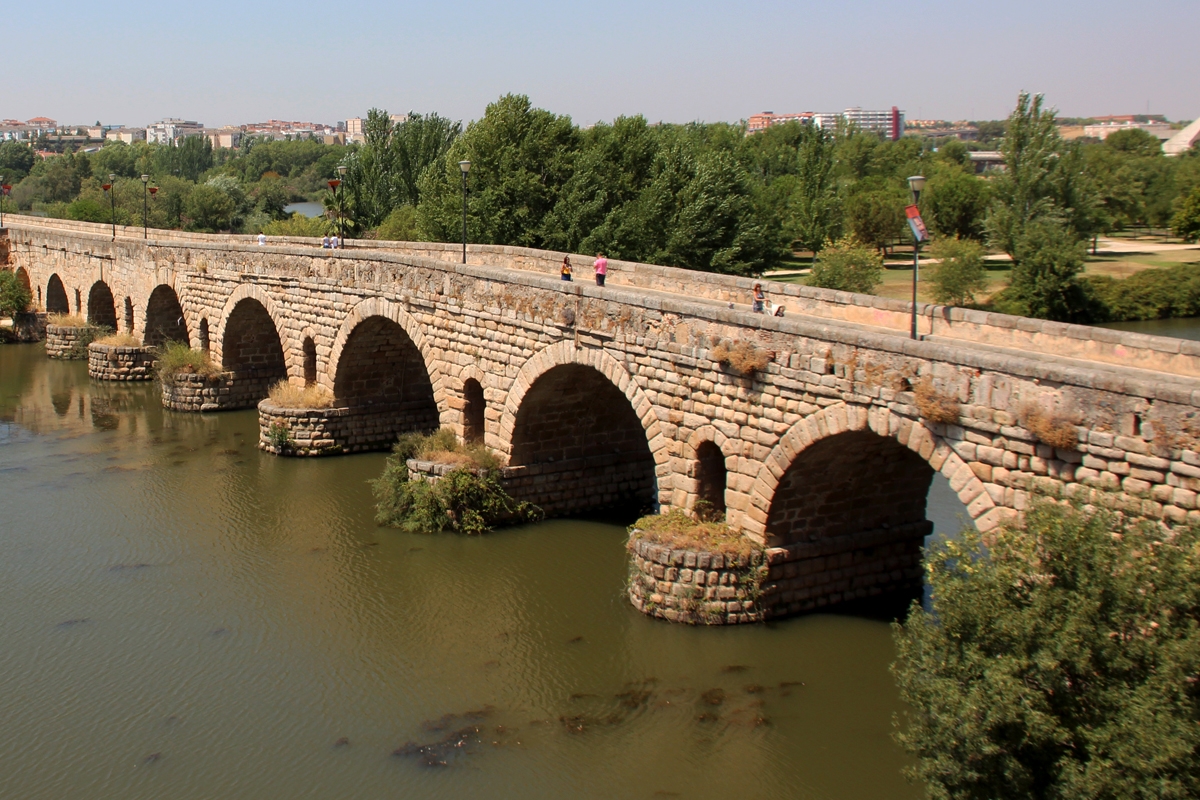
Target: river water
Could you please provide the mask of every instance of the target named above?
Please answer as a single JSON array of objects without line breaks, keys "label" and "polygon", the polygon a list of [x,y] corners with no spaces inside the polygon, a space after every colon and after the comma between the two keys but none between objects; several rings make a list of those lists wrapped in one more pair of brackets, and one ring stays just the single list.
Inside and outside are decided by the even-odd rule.
[{"label": "river water", "polygon": [[[408,535],[374,526],[368,481],[383,469],[382,454],[311,460],[273,458],[258,452],[255,411],[191,416],[162,411],[153,386],[89,383],[83,362],[50,362],[39,345],[0,345],[0,736],[0,798],[157,798],[647,798],[918,798],[922,793],[900,775],[907,758],[890,738],[900,704],[887,668],[895,653],[886,622],[851,616],[813,615],[768,625],[712,629],[675,626],[641,616],[624,600],[624,528],[610,523],[559,520],[478,537]],[[961,509],[940,478],[931,492],[931,514],[941,528],[954,527]]]}]

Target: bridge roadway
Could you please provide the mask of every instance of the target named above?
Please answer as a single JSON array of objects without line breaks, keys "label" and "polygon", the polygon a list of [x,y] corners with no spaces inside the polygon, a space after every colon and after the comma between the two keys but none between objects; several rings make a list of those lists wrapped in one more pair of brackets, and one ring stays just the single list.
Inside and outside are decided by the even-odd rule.
[{"label": "bridge roadway", "polygon": [[[155,344],[174,338],[206,350],[230,375],[225,407],[254,407],[274,379],[323,384],[333,392],[343,450],[384,449],[401,430],[446,426],[467,439],[481,439],[510,462],[518,491],[556,514],[580,513],[625,502],[693,510],[700,501],[726,512],[728,522],[771,548],[774,605],[778,614],[918,585],[927,490],[935,470],[946,476],[976,525],[986,530],[1021,512],[1036,494],[1070,497],[1159,521],[1200,521],[1200,343],[928,305],[919,306],[921,341],[908,339],[908,303],[764,281],[771,299],[788,307],[782,319],[749,312],[751,280],[613,260],[603,289],[590,282],[590,257],[575,256],[577,282],[558,280],[562,253],[473,245],[463,266],[460,245],[355,241],[341,251],[321,250],[312,240],[278,239],[260,248],[251,237],[157,231],[146,241],[140,229],[119,229],[115,241],[108,226],[7,215],[0,249],[46,311],[74,311]],[[720,357],[738,345],[764,363],[748,375]]]}]

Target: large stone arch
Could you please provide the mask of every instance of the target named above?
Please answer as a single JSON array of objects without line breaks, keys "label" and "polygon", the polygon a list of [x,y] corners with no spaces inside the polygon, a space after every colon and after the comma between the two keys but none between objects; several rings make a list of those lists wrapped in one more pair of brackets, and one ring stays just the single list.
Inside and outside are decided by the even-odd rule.
[{"label": "large stone arch", "polygon": [[926,500],[934,472],[943,473],[979,528],[989,529],[1013,512],[997,506],[973,470],[924,422],[892,414],[888,409],[838,403],[794,424],[767,458],[751,493],[751,504],[742,528],[769,546],[770,580],[764,591],[764,603],[778,615],[875,597],[906,604],[921,592],[923,543],[933,526],[926,518]]},{"label": "large stone arch", "polygon": [[70,302],[61,278],[55,273],[48,279],[45,305],[48,313],[70,314]]},{"label": "large stone arch", "polygon": [[334,340],[325,371],[318,370],[318,381],[334,391],[337,370],[347,343],[354,330],[362,323],[372,317],[381,317],[396,323],[403,331],[419,353],[424,363],[430,382],[441,423],[448,423],[449,411],[445,395],[445,376],[440,364],[433,356],[432,348],[422,328],[400,303],[382,298],[368,298],[359,302],[344,319]]},{"label": "large stone arch", "polygon": [[796,459],[814,444],[846,432],[869,431],[879,436],[892,439],[912,452],[947,479],[979,530],[988,530],[1012,515],[1009,510],[996,505],[983,483],[969,466],[933,429],[923,422],[894,414],[889,409],[837,403],[796,422],[780,440],[765,461],[751,491],[750,505],[745,518],[740,521],[740,527],[753,538],[765,543],[767,520],[781,481]]},{"label": "large stone arch", "polygon": [[302,374],[302,364],[298,363],[295,352],[295,344],[288,335],[285,327],[281,323],[284,317],[279,305],[266,290],[256,284],[239,284],[227,299],[216,322],[215,331],[211,321],[209,325],[210,347],[213,359],[219,363],[224,363],[225,359],[224,347],[227,336],[227,327],[234,311],[241,302],[248,299],[255,301],[264,309],[271,322],[283,353],[287,376]]},{"label": "large stone arch", "polygon": [[[30,294],[31,298],[34,298],[35,294],[30,279],[29,274],[24,267],[18,266],[15,271],[15,274],[20,285]],[[35,302],[35,299],[31,299],[31,303]]]},{"label": "large stone arch", "polygon": [[169,341],[179,342],[186,345],[190,344],[189,326],[186,313],[174,288],[168,284],[164,283],[154,287],[149,296],[143,318],[143,341],[145,345],[158,347]]},{"label": "large stone arch", "polygon": [[94,282],[89,291],[87,303],[87,320],[89,324],[108,328],[112,330],[117,330],[117,315],[115,298],[108,284],[101,280]]},{"label": "large stone arch", "polygon": [[[656,506],[671,502],[669,446],[651,402],[621,362],[601,349],[577,347],[572,341],[564,341],[539,351],[524,364],[509,390],[496,433],[489,432],[488,444],[509,456],[511,466],[529,472],[529,486],[523,487],[519,480],[514,484],[551,513],[564,513],[611,505],[628,505],[641,497],[649,480],[649,503]],[[536,434],[530,432],[533,424],[539,426]]]}]

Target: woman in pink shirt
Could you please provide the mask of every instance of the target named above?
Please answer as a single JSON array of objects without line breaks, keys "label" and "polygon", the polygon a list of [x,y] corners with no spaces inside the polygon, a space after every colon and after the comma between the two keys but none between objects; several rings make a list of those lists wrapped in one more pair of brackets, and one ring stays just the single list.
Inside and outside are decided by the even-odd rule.
[{"label": "woman in pink shirt", "polygon": [[596,286],[604,286],[608,263],[603,253],[598,253],[596,261],[594,263]]}]

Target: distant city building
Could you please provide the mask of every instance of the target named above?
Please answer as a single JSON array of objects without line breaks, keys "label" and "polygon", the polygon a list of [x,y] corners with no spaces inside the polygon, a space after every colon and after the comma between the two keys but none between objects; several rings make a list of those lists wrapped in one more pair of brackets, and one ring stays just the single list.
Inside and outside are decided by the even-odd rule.
[{"label": "distant city building", "polygon": [[53,132],[57,127],[56,121],[52,119],[44,117],[36,117],[26,121],[26,126],[34,127],[49,132]]},{"label": "distant city building", "polygon": [[175,118],[168,118],[148,125],[145,130],[147,141],[160,144],[173,144],[187,136],[202,135],[204,131],[203,125],[195,121],[184,120]]},{"label": "distant city building", "polygon": [[145,141],[147,137],[147,131],[143,128],[131,128],[119,127],[108,130],[105,135],[105,140],[123,142],[127,144],[131,144],[136,141]]},{"label": "distant city building", "polygon": [[843,112],[817,113],[812,116],[812,123],[824,130],[833,131],[841,121],[860,130],[874,132],[892,140],[898,140],[905,132],[904,112],[894,106],[889,110],[865,110],[859,107],[846,108]]},{"label": "distant city building", "polygon": [[27,121],[13,120],[6,120],[0,121],[0,140],[7,140],[30,141],[44,135],[52,135],[56,133],[57,127],[56,121],[45,117],[36,117]]},{"label": "distant city building", "polygon": [[230,149],[239,147],[243,133],[241,128],[237,127],[226,126],[219,129],[205,129],[202,134],[211,141],[213,148],[223,148]]},{"label": "distant city building", "polygon": [[1113,133],[1124,130],[1139,129],[1151,134],[1161,141],[1169,140],[1176,132],[1167,122],[1138,122],[1131,117],[1119,117],[1095,118],[1099,120],[1094,124],[1085,125],[1083,131],[1084,136],[1103,140]]},{"label": "distant city building", "polygon": [[[364,126],[366,122],[366,118],[358,117],[346,119],[345,125],[346,141],[351,142],[360,142],[364,140]],[[394,125],[402,124],[408,120],[408,114],[401,115],[393,114],[388,117]]]},{"label": "distant city building", "polygon": [[807,112],[783,114],[776,114],[770,111],[766,111],[758,114],[752,115],[747,122],[747,133],[756,133],[773,125],[784,124],[788,122],[795,121],[805,124],[811,123],[813,112]]}]

